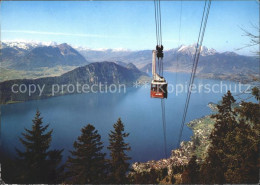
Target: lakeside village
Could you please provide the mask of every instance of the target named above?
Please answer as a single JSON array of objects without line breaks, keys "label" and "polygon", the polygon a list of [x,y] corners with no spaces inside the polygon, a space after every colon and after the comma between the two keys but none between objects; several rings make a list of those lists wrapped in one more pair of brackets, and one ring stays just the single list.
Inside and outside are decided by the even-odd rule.
[{"label": "lakeside village", "polygon": [[[193,120],[186,125],[193,131],[193,135],[190,141],[185,141],[181,142],[180,147],[177,149],[171,151],[171,156],[166,159],[161,159],[157,161],[153,160],[144,163],[136,162],[132,164],[133,171],[129,174],[138,173],[149,172],[153,169],[158,170],[167,169],[168,176],[174,176],[173,167],[178,167],[187,165],[189,161],[194,154],[196,155],[199,160],[206,158],[207,149],[210,144],[209,137],[211,132],[214,127],[214,119],[208,115],[199,119]],[[212,111],[216,111],[216,104],[212,103],[208,103],[208,107],[210,107]]]}]

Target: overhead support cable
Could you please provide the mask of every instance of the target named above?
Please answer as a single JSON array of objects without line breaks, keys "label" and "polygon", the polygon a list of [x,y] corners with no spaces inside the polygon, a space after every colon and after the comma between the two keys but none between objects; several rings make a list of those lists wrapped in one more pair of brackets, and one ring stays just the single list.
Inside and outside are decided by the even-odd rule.
[{"label": "overhead support cable", "polygon": [[[179,26],[179,33],[178,44],[178,48],[180,48],[181,33],[182,19],[182,0],[181,1],[180,7],[180,11]],[[177,56],[176,69],[175,76],[176,84],[178,84],[177,71],[178,73],[179,63],[179,54],[177,50]]]},{"label": "overhead support cable", "polygon": [[211,4],[211,0],[205,0],[204,8],[201,22],[199,34],[196,47],[196,51],[195,51],[193,63],[192,70],[190,77],[189,86],[184,109],[183,114],[180,131],[179,134],[177,145],[177,148],[180,144],[180,143],[182,136],[183,129],[186,119],[187,112],[188,110],[189,104],[192,88],[193,85],[199,59],[202,45],[206,28],[207,22]]},{"label": "overhead support cable", "polygon": [[[156,44],[157,42],[156,48],[157,52],[158,70],[158,74],[161,76],[163,76],[163,55],[162,36],[162,31],[161,24],[162,26],[161,17],[161,7],[160,0],[154,0],[155,19],[156,29]],[[165,109],[165,103],[164,99],[161,99],[162,118],[163,134],[164,146],[164,150],[165,156],[167,159],[167,153],[166,132],[166,128]]]},{"label": "overhead support cable", "polygon": [[167,158],[167,145],[166,130],[166,126],[165,111],[165,103],[164,99],[161,99],[162,116],[163,129],[164,141],[164,148],[165,158]]}]

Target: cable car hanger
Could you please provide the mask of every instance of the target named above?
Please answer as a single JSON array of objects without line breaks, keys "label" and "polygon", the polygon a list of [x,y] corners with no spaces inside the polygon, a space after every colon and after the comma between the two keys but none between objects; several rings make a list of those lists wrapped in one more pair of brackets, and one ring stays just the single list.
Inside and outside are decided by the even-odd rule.
[{"label": "cable car hanger", "polygon": [[[162,40],[161,23],[161,17],[160,0],[154,0],[155,14],[156,35],[156,42],[157,40],[156,50],[153,50],[152,57],[152,75],[153,79],[151,83],[151,90],[150,94],[151,98],[159,98],[164,99],[162,98],[167,98],[168,93],[167,90],[168,83],[167,82],[163,76],[163,55],[164,57],[163,50]],[[156,64],[157,63],[158,67],[157,69]],[[157,62],[156,61],[157,58]]]}]

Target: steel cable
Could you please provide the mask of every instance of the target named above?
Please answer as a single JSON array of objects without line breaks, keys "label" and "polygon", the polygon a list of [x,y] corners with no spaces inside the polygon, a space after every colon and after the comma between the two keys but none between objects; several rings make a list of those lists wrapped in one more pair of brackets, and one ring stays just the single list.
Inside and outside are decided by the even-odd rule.
[{"label": "steel cable", "polygon": [[[189,83],[189,87],[187,95],[184,109],[183,114],[181,126],[177,144],[177,148],[180,144],[180,143],[182,136],[183,129],[186,118],[188,108],[190,99],[191,92],[195,76],[199,59],[200,54],[203,41],[206,27],[209,13],[211,4],[211,0],[209,0],[209,3],[207,3],[207,0],[205,0],[205,2],[202,19],[201,22],[199,34],[197,43],[196,50],[194,55],[194,59],[193,63],[192,70]],[[206,15],[204,20],[205,11],[205,9],[206,11]],[[208,4],[207,9],[207,11],[206,8],[206,4],[207,6]],[[203,28],[202,26],[203,24]],[[202,29],[202,33],[201,31]]]}]

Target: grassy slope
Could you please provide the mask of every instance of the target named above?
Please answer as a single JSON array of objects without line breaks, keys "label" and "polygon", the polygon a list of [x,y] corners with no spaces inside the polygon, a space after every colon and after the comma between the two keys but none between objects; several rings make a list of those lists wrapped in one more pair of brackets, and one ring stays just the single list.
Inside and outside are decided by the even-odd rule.
[{"label": "grassy slope", "polygon": [[37,78],[46,77],[58,76],[64,73],[72,70],[76,68],[76,66],[57,66],[52,68],[44,67],[40,68],[36,70],[32,71],[14,70],[10,69],[0,68],[0,82],[16,79],[33,79]]}]

